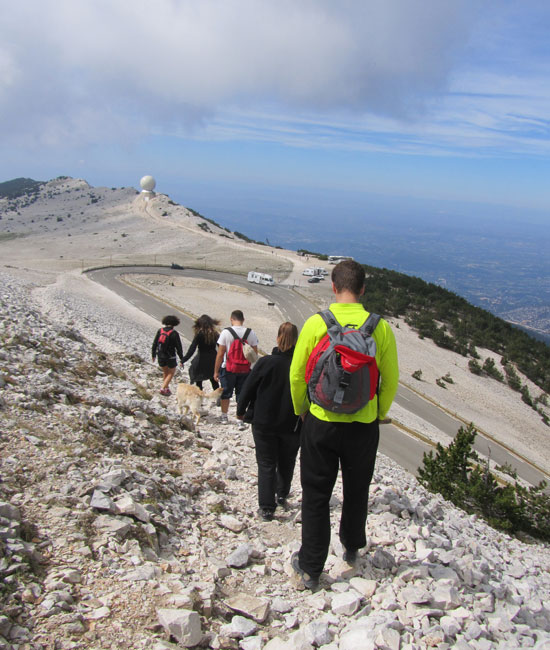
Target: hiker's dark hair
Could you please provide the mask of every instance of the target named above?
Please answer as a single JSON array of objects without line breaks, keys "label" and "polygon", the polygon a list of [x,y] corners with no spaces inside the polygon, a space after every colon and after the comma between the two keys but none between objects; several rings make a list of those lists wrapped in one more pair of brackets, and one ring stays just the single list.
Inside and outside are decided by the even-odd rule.
[{"label": "hiker's dark hair", "polygon": [[231,319],[236,320],[242,322],[244,321],[244,315],[242,311],[240,310],[234,310],[231,314]]},{"label": "hiker's dark hair", "polygon": [[281,352],[285,352],[294,347],[298,338],[298,331],[297,326],[289,322],[284,322],[279,327],[277,339],[277,347]]},{"label": "hiker's dark hair", "polygon": [[162,324],[168,327],[175,327],[180,324],[180,321],[178,317],[174,315],[167,315],[161,320]]},{"label": "hiker's dark hair", "polygon": [[331,279],[337,292],[349,291],[355,295],[360,295],[365,283],[365,272],[363,266],[354,260],[344,260],[336,265],[333,270],[331,275]]},{"label": "hiker's dark hair", "polygon": [[220,323],[220,321],[212,318],[209,315],[203,314],[194,322],[193,329],[195,335],[201,333],[204,339],[207,344],[212,344],[216,342],[219,334],[217,327]]}]

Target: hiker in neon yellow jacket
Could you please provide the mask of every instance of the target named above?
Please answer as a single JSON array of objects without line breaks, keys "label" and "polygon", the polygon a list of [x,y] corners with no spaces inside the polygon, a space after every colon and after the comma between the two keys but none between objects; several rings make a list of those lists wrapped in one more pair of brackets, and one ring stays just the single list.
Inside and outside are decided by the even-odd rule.
[{"label": "hiker in neon yellow jacket", "polygon": [[[385,419],[395,396],[398,384],[398,364],[395,337],[388,323],[381,318],[372,335],[376,343],[376,360],[380,374],[379,394],[355,413],[348,414],[329,412],[308,399],[305,372],[310,354],[328,330],[322,317],[317,314],[306,321],[299,336],[290,370],[291,392],[295,413],[305,416],[302,431],[300,466],[302,487],[302,547],[292,558],[292,566],[307,588],[316,589],[327,557],[330,540],[330,515],[329,504],[339,467],[342,467],[343,497],[339,534],[344,550],[344,559],[350,563],[356,562],[358,550],[366,545],[365,529],[367,514],[369,489],[373,474],[379,438],[379,420]],[[359,328],[369,316],[359,301],[364,291],[365,272],[362,266],[353,260],[346,260],[335,266],[332,273],[332,285],[336,301],[329,307],[339,324]]]}]

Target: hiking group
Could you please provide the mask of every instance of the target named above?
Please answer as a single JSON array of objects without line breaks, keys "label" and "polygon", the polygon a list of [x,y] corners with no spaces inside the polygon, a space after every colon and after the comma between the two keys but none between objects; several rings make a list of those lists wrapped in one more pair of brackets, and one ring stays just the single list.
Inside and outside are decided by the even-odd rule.
[{"label": "hiking group", "polygon": [[[200,362],[201,371],[194,376],[196,381],[211,380],[213,388],[220,382],[223,389],[221,400],[222,421],[226,422],[230,398],[236,393],[238,420],[251,423],[258,469],[258,495],[259,515],[264,522],[272,520],[277,507],[286,507],[297,455],[300,450],[301,510],[301,547],[290,560],[300,587],[316,591],[330,546],[330,500],[340,469],[343,493],[339,532],[345,561],[353,565],[360,549],[365,546],[369,491],[374,469],[379,440],[379,423],[385,419],[395,396],[398,384],[398,363],[395,336],[386,320],[368,312],[360,302],[365,290],[365,270],[354,260],[344,260],[335,266],[331,276],[334,299],[329,308],[310,317],[298,335],[297,327],[288,321],[279,327],[276,347],[251,367],[250,359],[257,358],[258,338],[252,330],[244,326],[244,316],[239,309],[231,313],[231,326],[222,330],[216,341],[217,351],[214,358],[213,336],[209,334],[208,368]],[[176,354],[182,362],[191,357],[196,348],[201,352],[199,318],[194,325],[195,338],[184,358],[179,337],[173,329],[175,316],[166,316],[153,344],[153,359],[157,356],[165,376],[161,393],[165,396],[176,368]],[[163,331],[171,329],[165,337],[171,348],[161,354],[160,343]],[[214,330],[218,323],[207,317]]]}]

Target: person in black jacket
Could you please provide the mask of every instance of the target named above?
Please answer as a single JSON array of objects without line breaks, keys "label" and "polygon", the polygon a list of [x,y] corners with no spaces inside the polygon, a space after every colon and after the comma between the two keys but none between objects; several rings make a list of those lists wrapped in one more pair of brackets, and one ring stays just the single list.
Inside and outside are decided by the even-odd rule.
[{"label": "person in black jacket", "polygon": [[177,316],[171,315],[167,315],[161,320],[163,327],[158,330],[154,339],[152,347],[152,355],[153,363],[158,357],[158,363],[163,372],[163,385],[159,393],[168,397],[171,393],[169,385],[176,372],[177,366],[177,354],[183,366],[183,351],[180,337],[177,331],[174,329],[180,322]]},{"label": "person in black jacket", "polygon": [[297,455],[300,444],[299,425],[301,420],[294,413],[290,392],[289,371],[295,344],[298,337],[297,327],[288,321],[279,326],[277,345],[270,354],[259,359],[247,379],[240,393],[237,405],[237,418],[241,420],[253,409],[252,426],[258,469],[258,497],[260,517],[265,521],[271,521],[277,505],[284,506],[290,490]]},{"label": "person in black jacket", "polygon": [[189,369],[190,382],[195,384],[202,390],[204,380],[210,380],[213,391],[219,387],[218,383],[213,377],[217,351],[216,344],[219,334],[217,328],[219,321],[214,319],[204,313],[195,322],[193,326],[194,336],[193,340],[183,359],[183,363],[192,358],[198,347],[198,352],[193,360]]}]

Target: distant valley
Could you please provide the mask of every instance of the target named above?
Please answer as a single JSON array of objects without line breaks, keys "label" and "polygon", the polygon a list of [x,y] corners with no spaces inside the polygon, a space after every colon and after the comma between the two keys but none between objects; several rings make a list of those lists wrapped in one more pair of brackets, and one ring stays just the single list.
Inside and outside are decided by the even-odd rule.
[{"label": "distant valley", "polygon": [[325,254],[347,254],[366,264],[396,270],[442,286],[464,297],[472,303],[525,328],[538,337],[550,341],[550,226],[539,223],[526,223],[512,218],[491,216],[485,219],[452,215],[427,216],[415,213],[414,218],[399,216],[380,217],[358,216],[352,211],[347,215],[327,214],[328,209],[309,215],[302,209],[290,217],[253,213],[247,210],[224,212],[223,222],[231,228],[245,233],[255,239],[295,250],[301,248]]}]

